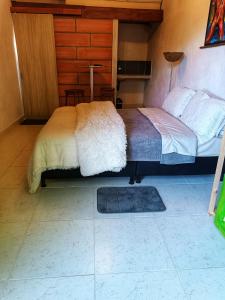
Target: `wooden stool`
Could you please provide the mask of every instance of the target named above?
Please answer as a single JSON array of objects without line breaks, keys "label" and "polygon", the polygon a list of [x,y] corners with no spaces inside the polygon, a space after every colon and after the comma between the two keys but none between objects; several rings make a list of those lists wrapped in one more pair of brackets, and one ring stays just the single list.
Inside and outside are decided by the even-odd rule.
[{"label": "wooden stool", "polygon": [[77,104],[81,103],[80,102],[80,97],[84,97],[84,90],[82,89],[67,89],[69,90],[65,90],[65,95],[66,99],[65,104],[67,107],[68,103],[68,99],[69,97],[73,97],[74,99],[74,105]]},{"label": "wooden stool", "polygon": [[111,87],[102,87],[100,90],[100,95],[102,99],[103,97],[103,100],[109,100],[114,102],[115,89]]}]

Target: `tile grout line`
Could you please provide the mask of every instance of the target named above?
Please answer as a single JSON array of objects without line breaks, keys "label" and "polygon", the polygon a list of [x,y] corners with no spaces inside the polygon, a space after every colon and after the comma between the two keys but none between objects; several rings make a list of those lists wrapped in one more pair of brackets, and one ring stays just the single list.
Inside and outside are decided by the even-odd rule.
[{"label": "tile grout line", "polygon": [[95,189],[95,192],[93,194],[93,232],[94,246],[93,251],[94,251],[93,255],[94,259],[94,300],[96,300],[96,261],[95,257],[96,249],[95,250],[96,243],[95,226],[95,220],[96,222],[95,215],[95,201],[97,196],[97,192]]},{"label": "tile grout line", "polygon": [[189,297],[189,298],[191,297],[187,294],[186,293],[184,287],[182,283],[179,275],[178,272],[175,262],[168,247],[167,243],[163,234],[161,230],[160,229],[160,228],[156,219],[155,220],[154,224],[155,223],[158,230],[163,241],[164,246],[165,246],[170,258],[172,263],[174,267],[174,270],[177,275],[180,285],[184,293],[184,295]]},{"label": "tile grout line", "polygon": [[20,247],[19,248],[13,264],[10,272],[9,273],[8,280],[13,279],[11,278],[17,262],[19,256],[27,238],[28,233],[29,229],[30,228],[34,218],[35,211],[39,203],[40,198],[40,194],[39,193],[37,202],[34,208],[29,222],[27,222],[27,227],[24,234],[23,240]]},{"label": "tile grout line", "polygon": [[[15,278],[9,279],[9,281],[24,281],[37,280],[54,279],[67,278],[86,277],[94,276],[93,272],[89,274],[80,274],[78,275],[74,274],[70,275],[54,276],[37,277],[33,277]],[[175,270],[173,269],[157,269],[153,270],[140,272],[133,271],[127,272],[119,272],[103,273],[98,274],[101,276],[115,275],[124,274],[148,274],[166,272],[175,272]],[[224,270],[225,272],[225,267],[209,267],[205,268],[187,269],[177,270],[180,271],[189,271],[208,270],[215,270],[213,269],[220,270]],[[8,279],[1,279],[0,282],[4,282],[8,281]]]},{"label": "tile grout line", "polygon": [[[140,220],[146,219],[151,220],[157,220],[161,218],[162,216],[137,216],[129,215],[131,216],[123,217],[98,217],[94,219],[99,220],[135,220],[133,219]],[[64,223],[62,222],[79,221],[93,221],[93,218],[89,217],[91,218],[77,218],[63,219],[59,219],[43,220],[33,219],[32,223],[50,223],[59,222]],[[166,218],[171,219],[175,218],[192,217],[204,217],[208,216],[207,213],[200,213],[198,214],[184,214],[170,215],[166,216]],[[0,224],[12,224],[24,222],[22,223],[30,222],[28,221],[22,221],[18,220],[12,221],[8,221],[0,220]],[[37,207],[33,208],[36,209],[36,208]],[[0,190],[1,192],[1,188]]]}]

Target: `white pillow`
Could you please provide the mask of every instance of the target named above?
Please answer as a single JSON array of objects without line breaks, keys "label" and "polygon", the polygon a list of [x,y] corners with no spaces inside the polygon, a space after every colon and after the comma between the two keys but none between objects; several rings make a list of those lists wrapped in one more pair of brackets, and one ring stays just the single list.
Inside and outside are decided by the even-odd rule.
[{"label": "white pillow", "polygon": [[196,135],[207,136],[208,138],[212,138],[218,135],[218,133],[221,129],[224,123],[225,117],[225,102],[214,98],[211,98],[206,94],[202,92],[198,92],[191,100],[181,117],[181,121],[187,125],[191,129],[195,132]]},{"label": "white pillow", "polygon": [[162,106],[163,109],[172,115],[177,118],[182,116],[184,110],[189,102],[196,92],[193,90],[186,88],[176,87],[169,93],[164,102]]},{"label": "white pillow", "polygon": [[225,129],[225,118],[224,120],[219,128],[217,133],[216,136],[221,138],[222,137],[223,137]]},{"label": "white pillow", "polygon": [[199,116],[199,111],[201,108],[202,106],[204,109],[205,101],[205,100],[210,98],[207,94],[201,91],[197,91],[196,93],[189,102],[184,111],[180,119],[184,123],[189,127],[192,129],[192,126],[194,129],[194,123],[198,121]]},{"label": "white pillow", "polygon": [[224,135],[224,128],[221,129],[223,130],[220,130],[217,136],[220,138],[222,138]]}]

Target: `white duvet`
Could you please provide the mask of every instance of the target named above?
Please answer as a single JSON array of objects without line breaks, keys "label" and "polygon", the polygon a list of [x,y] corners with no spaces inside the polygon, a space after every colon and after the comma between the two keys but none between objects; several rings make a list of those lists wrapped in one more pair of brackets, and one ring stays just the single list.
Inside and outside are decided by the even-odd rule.
[{"label": "white duvet", "polygon": [[84,176],[89,176],[98,174],[107,171],[119,172],[126,164],[126,139],[125,126],[122,119],[111,102],[105,101],[103,102],[98,102],[84,103],[80,104],[75,107],[64,107],[56,109],[49,121],[43,128],[38,136],[28,170],[28,178],[29,190],[32,194],[37,190],[40,184],[41,177],[41,173],[47,170],[58,169],[68,169],[80,167],[81,174]]}]

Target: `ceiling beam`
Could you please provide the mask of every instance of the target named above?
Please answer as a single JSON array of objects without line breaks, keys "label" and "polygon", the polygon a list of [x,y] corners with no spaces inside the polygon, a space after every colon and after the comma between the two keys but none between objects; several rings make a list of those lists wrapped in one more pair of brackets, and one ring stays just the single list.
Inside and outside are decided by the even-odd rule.
[{"label": "ceiling beam", "polygon": [[14,1],[12,2],[11,11],[13,13],[24,13],[39,14],[43,14],[64,15],[70,15],[81,16],[82,13],[81,6],[68,5],[62,4],[56,4],[42,3],[26,2],[28,3]]},{"label": "ceiling beam", "polygon": [[41,1],[41,3],[56,4],[66,4],[65,0],[40,0],[42,1],[38,0],[11,0],[11,2],[17,2],[30,3],[28,2],[39,3],[39,5]]},{"label": "ceiling beam", "polygon": [[112,19],[117,19],[121,21],[145,23],[158,22],[162,22],[163,18],[163,11],[158,9],[157,10],[149,9],[137,9],[117,8],[101,7],[83,6],[71,5],[57,4],[35,3],[13,2],[12,1],[11,13],[29,13],[63,15],[72,15],[79,16],[83,18]]},{"label": "ceiling beam", "polygon": [[160,9],[160,0],[156,1],[148,1],[144,0],[138,1],[132,0],[134,1],[114,0],[65,0],[66,5],[67,4],[80,5],[88,6],[107,7],[125,8],[142,9]]},{"label": "ceiling beam", "polygon": [[163,18],[163,14],[161,10],[145,9],[134,9],[120,8],[98,7],[85,6],[82,11],[82,17],[87,18],[102,18],[113,19],[117,19],[120,21],[129,21],[145,23],[152,22],[161,22]]}]

